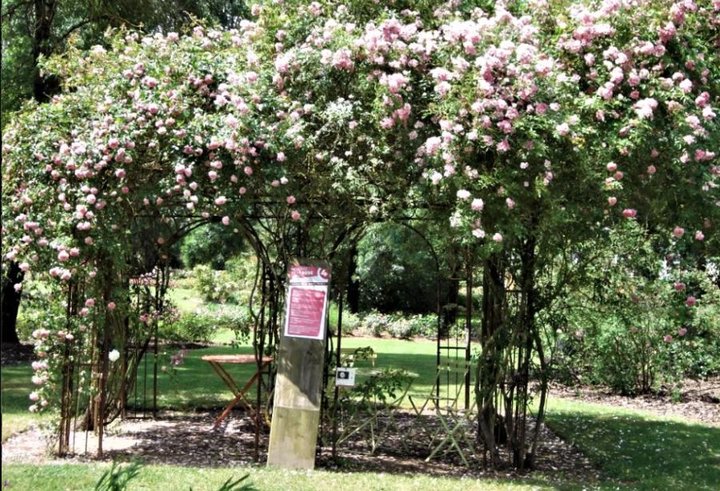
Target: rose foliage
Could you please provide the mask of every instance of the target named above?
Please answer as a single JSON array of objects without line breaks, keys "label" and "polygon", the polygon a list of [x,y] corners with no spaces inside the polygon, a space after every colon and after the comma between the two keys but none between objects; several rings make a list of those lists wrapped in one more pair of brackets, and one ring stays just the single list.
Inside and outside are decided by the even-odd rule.
[{"label": "rose foliage", "polygon": [[[223,31],[196,25],[189,33],[144,36],[119,30],[87,53],[74,49],[45,62],[44,69],[61,77],[64,91],[47,104],[27,103],[3,134],[3,261],[15,261],[34,278],[49,277],[63,290],[77,285],[69,320],[37,335],[43,342],[38,354],[63,353],[69,344],[81,356],[90,356],[87,345],[121,313],[144,323],[152,313],[131,308],[121,277],[147,273],[189,227],[211,221],[241,229],[257,216],[271,218],[273,230],[289,241],[294,225],[308,229],[319,219],[338,222],[435,214],[450,222],[449,236],[473,248],[478,258],[511,251],[530,235],[545,249],[587,238],[614,221],[635,220],[667,236],[667,247],[699,253],[717,245],[720,111],[720,0],[617,0],[570,2],[498,2],[486,10],[465,2],[351,2],[289,1],[256,4],[237,30]],[[36,371],[40,387],[54,379],[45,362]],[[37,407],[47,405],[49,391],[39,391]],[[693,308],[689,299],[677,308]]]}]

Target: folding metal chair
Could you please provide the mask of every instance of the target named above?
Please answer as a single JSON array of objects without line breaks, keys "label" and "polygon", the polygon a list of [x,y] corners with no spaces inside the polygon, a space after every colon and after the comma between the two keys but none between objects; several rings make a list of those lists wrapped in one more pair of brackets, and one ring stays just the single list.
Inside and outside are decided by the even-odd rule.
[{"label": "folding metal chair", "polygon": [[[391,425],[396,426],[394,413],[401,405],[417,375],[403,370],[386,370],[373,373],[368,381],[364,382],[365,386],[354,392],[358,397],[350,403],[352,407],[349,417],[344,423],[344,431],[338,439],[337,444],[341,443],[364,430],[369,430],[370,436],[371,453],[375,452],[380,442],[381,433],[380,418],[385,418],[390,422],[381,431],[386,431]],[[392,377],[399,377],[400,385],[395,387],[398,392],[393,391],[391,400],[387,402],[383,388],[383,384]]]},{"label": "folding metal chair", "polygon": [[[470,370],[470,363],[464,361],[458,362],[448,362],[438,365],[435,378],[434,383],[428,396],[422,402],[414,400],[412,395],[407,396],[416,415],[421,416],[432,401],[432,409],[437,410],[443,407],[457,408],[459,400],[463,392],[464,384],[467,376]],[[443,381],[445,386],[444,390],[439,388]]]},{"label": "folding metal chair", "polygon": [[472,422],[474,414],[475,402],[470,405],[469,410],[461,409],[452,409],[448,408],[447,411],[438,410],[436,414],[442,428],[441,432],[445,434],[439,444],[435,445],[431,453],[424,461],[428,462],[438,454],[443,448],[447,446],[447,451],[455,451],[460,457],[465,466],[469,466],[465,453],[461,445],[461,442],[465,444],[468,450],[472,451],[473,447],[473,442],[467,437],[468,429],[472,427]]}]

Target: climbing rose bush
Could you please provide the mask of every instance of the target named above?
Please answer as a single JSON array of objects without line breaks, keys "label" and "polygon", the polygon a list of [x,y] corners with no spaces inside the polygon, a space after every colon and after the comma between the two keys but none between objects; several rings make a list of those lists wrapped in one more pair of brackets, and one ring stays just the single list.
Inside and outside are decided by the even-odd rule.
[{"label": "climbing rose bush", "polygon": [[154,313],[131,310],[120,276],[146,273],[190,227],[209,221],[240,229],[253,217],[271,217],[279,237],[288,235],[292,225],[310,228],[310,216],[347,221],[387,218],[432,208],[448,222],[453,239],[472,246],[481,258],[500,251],[511,253],[522,239],[535,235],[547,250],[592,236],[604,223],[634,219],[662,231],[678,251],[717,247],[718,193],[718,104],[720,4],[716,1],[665,1],[535,2],[498,2],[488,11],[458,1],[430,3],[414,10],[403,3],[259,2],[238,29],[225,32],[197,25],[187,34],[152,35],[118,32],[86,54],[73,47],[43,67],[63,79],[63,93],[44,105],[29,103],[3,134],[3,261],[16,261],[29,277],[48,277],[64,288],[83,284],[69,316],[76,318],[63,342],[79,348],[113,319],[135,315],[140,323]]}]

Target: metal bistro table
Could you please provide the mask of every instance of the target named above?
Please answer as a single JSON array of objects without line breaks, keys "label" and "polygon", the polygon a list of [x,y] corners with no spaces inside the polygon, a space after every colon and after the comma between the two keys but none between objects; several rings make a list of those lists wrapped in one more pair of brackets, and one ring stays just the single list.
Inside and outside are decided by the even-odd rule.
[{"label": "metal bistro table", "polygon": [[217,428],[228,415],[235,405],[241,402],[250,409],[254,408],[245,395],[250,388],[260,377],[268,367],[274,358],[267,356],[263,356],[259,367],[240,389],[237,384],[229,373],[225,369],[222,364],[258,364],[255,355],[205,355],[200,358],[209,363],[218,375],[232,391],[235,396],[215,421],[213,428]]}]

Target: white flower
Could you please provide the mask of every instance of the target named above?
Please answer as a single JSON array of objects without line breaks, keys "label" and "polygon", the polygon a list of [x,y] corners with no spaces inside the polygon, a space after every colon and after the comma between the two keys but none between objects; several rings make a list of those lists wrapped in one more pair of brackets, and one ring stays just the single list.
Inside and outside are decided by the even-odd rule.
[{"label": "white flower", "polygon": [[111,362],[115,362],[116,361],[120,358],[120,354],[118,350],[114,349],[108,353],[108,358]]},{"label": "white flower", "polygon": [[471,197],[471,193],[467,190],[463,189],[457,191],[456,195],[458,199],[465,200],[470,198]]}]

